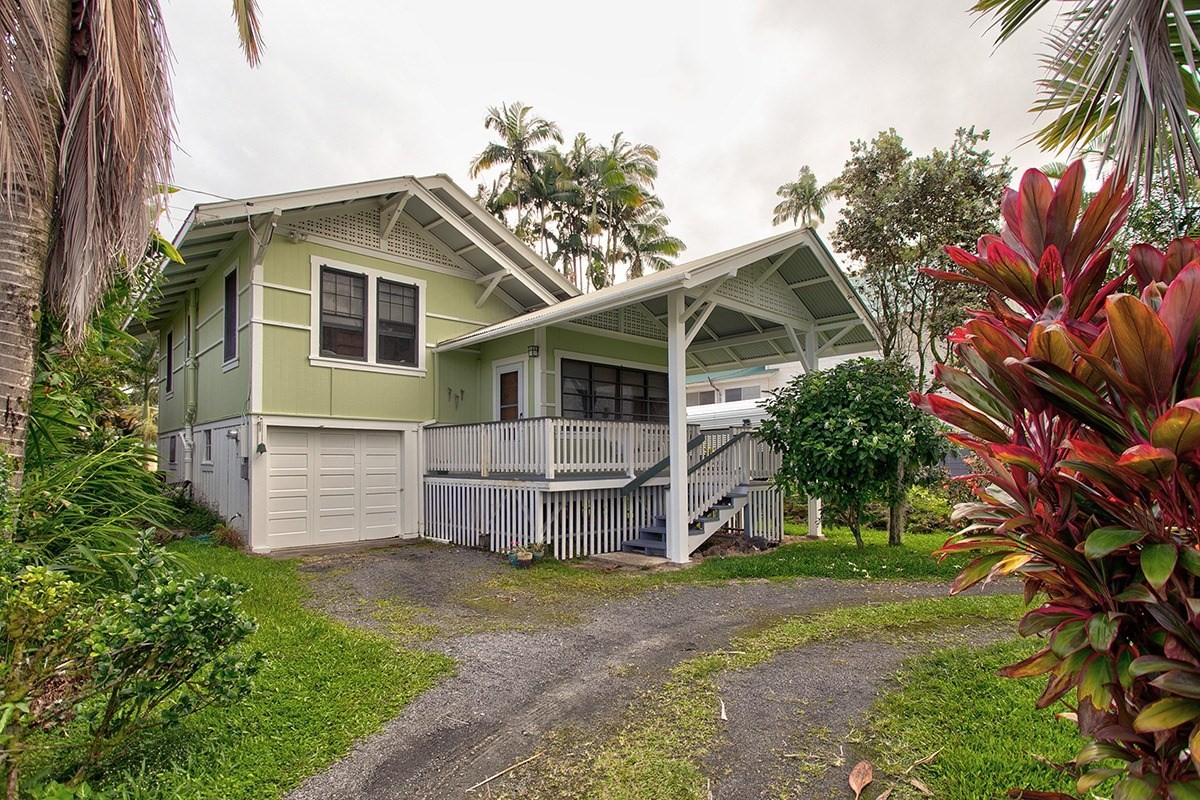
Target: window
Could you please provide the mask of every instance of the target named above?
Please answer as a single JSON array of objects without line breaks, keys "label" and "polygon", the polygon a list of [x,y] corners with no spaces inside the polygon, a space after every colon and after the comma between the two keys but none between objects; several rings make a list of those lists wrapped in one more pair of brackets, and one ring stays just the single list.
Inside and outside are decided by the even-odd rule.
[{"label": "window", "polygon": [[726,402],[731,402],[743,400],[751,400],[758,399],[762,393],[759,386],[747,386],[745,387],[737,387],[725,389],[724,398]]},{"label": "window", "polygon": [[225,276],[224,283],[223,355],[225,364],[235,361],[238,356],[238,285],[237,272],[236,267]]},{"label": "window", "polygon": [[173,433],[169,438],[168,450],[169,452],[169,462],[171,466],[177,465],[177,446],[176,437]]},{"label": "window", "polygon": [[663,373],[565,359],[561,362],[562,378],[562,413],[563,417],[612,420],[666,422],[669,414],[667,384],[667,375]]},{"label": "window", "polygon": [[377,293],[377,358],[378,363],[411,366],[417,366],[417,341],[418,287],[379,278]]},{"label": "window", "polygon": [[204,432],[204,454],[203,461],[206,462],[211,463],[213,459],[213,433],[211,429],[206,429]]},{"label": "window", "polygon": [[348,273],[325,266],[321,271],[320,308],[320,356],[351,359],[366,361],[367,357],[366,312],[366,276]]},{"label": "window", "polygon": [[716,402],[716,396],[715,391],[710,389],[701,391],[689,392],[687,395],[687,406],[695,406],[712,404]]},{"label": "window", "polygon": [[166,368],[165,387],[166,394],[170,395],[173,390],[174,356],[173,349],[174,345],[173,340],[173,331],[168,331],[166,335],[165,346],[165,364]]}]

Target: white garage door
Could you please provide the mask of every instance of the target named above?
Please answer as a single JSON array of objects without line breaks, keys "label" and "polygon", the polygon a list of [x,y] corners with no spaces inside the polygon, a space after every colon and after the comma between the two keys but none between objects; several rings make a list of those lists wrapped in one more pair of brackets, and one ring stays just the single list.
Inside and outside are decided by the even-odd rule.
[{"label": "white garage door", "polygon": [[402,433],[386,431],[285,428],[268,428],[268,546],[272,549],[394,537],[402,533]]}]

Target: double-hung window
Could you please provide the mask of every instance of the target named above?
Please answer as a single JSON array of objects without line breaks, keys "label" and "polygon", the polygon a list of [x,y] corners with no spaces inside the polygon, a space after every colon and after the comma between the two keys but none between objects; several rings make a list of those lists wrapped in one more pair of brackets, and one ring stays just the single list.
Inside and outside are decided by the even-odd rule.
[{"label": "double-hung window", "polygon": [[321,269],[320,356],[367,361],[367,315],[366,276],[344,272],[327,266]]},{"label": "double-hung window", "polygon": [[417,366],[417,335],[418,287],[379,278],[378,282],[377,359],[378,363],[411,366]]},{"label": "double-hung window", "polygon": [[312,360],[321,365],[373,371],[411,373],[424,369],[424,282],[377,270],[350,264],[333,263],[313,258],[313,273],[317,296],[313,298]]}]

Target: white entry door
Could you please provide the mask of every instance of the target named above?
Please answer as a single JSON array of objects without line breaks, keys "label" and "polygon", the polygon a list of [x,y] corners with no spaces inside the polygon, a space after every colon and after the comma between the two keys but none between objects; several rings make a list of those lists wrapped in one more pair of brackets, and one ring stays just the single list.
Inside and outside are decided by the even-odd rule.
[{"label": "white entry door", "polygon": [[271,549],[394,537],[402,533],[403,506],[402,463],[403,434],[393,431],[286,428],[268,428],[267,546]]}]

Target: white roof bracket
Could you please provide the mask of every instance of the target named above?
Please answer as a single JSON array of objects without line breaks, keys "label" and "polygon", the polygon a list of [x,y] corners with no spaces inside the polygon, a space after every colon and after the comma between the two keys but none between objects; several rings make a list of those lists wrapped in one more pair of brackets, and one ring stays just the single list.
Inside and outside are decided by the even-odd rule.
[{"label": "white roof bracket", "polygon": [[709,316],[716,307],[716,303],[710,300],[698,317],[686,331],[684,342],[685,348],[692,343],[695,337],[704,326]]},{"label": "white roof bracket", "polygon": [[493,275],[487,276],[490,279],[481,295],[475,304],[476,309],[481,308],[503,279],[509,275],[505,272],[500,272]]},{"label": "white roof bracket", "polygon": [[703,303],[710,301],[712,297],[731,276],[725,275],[713,282],[687,310],[684,315],[685,322],[698,311]]},{"label": "white roof bracket", "polygon": [[281,209],[275,208],[268,214],[262,215],[261,221],[256,225],[251,222],[248,226],[249,233],[251,240],[251,267],[260,266],[275,229],[277,222],[282,214]]},{"label": "white roof bracket", "polygon": [[381,208],[380,217],[380,248],[384,249],[388,238],[398,222],[408,201],[411,196],[410,192],[404,191],[395,196]]},{"label": "white roof bracket", "polygon": [[790,259],[792,255],[800,249],[801,245],[796,245],[787,250],[774,261],[767,270],[764,271],[755,281],[753,285],[756,287],[760,287],[780,268]]}]

